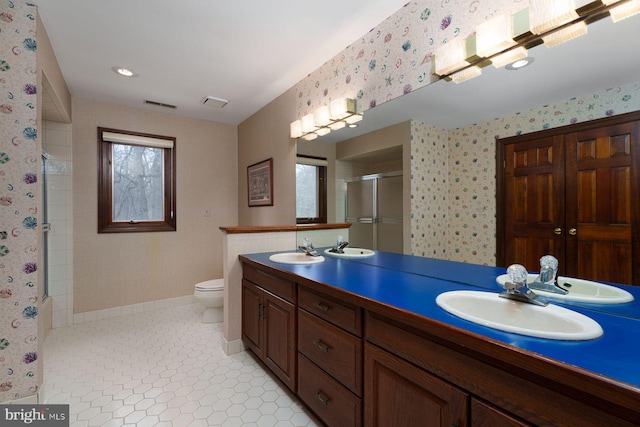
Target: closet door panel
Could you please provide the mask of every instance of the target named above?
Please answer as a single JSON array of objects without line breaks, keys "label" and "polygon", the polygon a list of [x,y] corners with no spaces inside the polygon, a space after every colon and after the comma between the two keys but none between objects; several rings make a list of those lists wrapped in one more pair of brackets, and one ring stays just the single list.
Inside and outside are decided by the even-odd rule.
[{"label": "closet door panel", "polygon": [[514,263],[522,264],[532,271],[538,271],[540,256],[553,253],[562,262],[564,258],[563,238],[555,233],[556,228],[561,227],[564,221],[564,198],[563,146],[562,137],[543,137],[532,140],[505,146],[505,202],[503,207],[505,214],[504,244],[505,248],[505,266]]},{"label": "closet door panel", "polygon": [[637,170],[634,152],[638,143],[638,124],[631,122],[571,133],[566,136],[566,194],[567,198],[566,219],[566,260],[576,260],[567,264],[566,275],[601,281],[630,284],[634,283],[634,263],[639,254],[634,249],[634,229],[638,221],[637,214],[638,195]]}]

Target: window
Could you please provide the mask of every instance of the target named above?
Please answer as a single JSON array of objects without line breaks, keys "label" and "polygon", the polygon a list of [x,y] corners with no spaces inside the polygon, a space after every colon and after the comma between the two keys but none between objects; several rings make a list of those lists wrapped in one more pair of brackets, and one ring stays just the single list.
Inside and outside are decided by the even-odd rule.
[{"label": "window", "polygon": [[321,223],[327,223],[326,173],[327,167],[327,160],[324,158],[305,156],[298,156],[296,166],[296,215],[298,224]]},{"label": "window", "polygon": [[98,128],[99,159],[98,196],[98,233],[169,231],[176,231],[176,221],[175,138],[171,137],[143,134],[103,128]]}]

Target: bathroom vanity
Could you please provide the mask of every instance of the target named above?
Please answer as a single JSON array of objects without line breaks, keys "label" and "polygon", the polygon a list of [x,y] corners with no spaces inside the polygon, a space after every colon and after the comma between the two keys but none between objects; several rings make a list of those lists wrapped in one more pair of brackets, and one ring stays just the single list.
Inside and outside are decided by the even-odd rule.
[{"label": "bathroom vanity", "polygon": [[590,309],[575,305],[566,306],[597,321],[605,331],[603,337],[587,341],[555,341],[502,332],[462,320],[439,308],[434,301],[441,292],[482,288],[488,291],[499,291],[494,278],[505,270],[380,252],[366,260],[327,259],[314,265],[290,265],[271,262],[268,254],[240,255],[243,268],[243,340],[248,348],[328,426],[521,426],[542,425],[565,426],[631,426],[640,424],[640,311],[633,317],[633,303],[620,308],[620,313],[607,312],[597,305]]}]

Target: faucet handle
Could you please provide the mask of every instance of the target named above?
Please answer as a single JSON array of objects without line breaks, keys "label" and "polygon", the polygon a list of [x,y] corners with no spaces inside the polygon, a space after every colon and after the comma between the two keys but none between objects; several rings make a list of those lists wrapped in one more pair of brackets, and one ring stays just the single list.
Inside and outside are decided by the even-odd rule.
[{"label": "faucet handle", "polygon": [[519,285],[526,285],[528,273],[525,267],[519,264],[511,264],[507,269],[507,274],[511,283]]},{"label": "faucet handle", "polygon": [[553,270],[557,270],[558,268],[558,263],[559,265],[557,258],[551,255],[546,255],[540,258],[540,263],[541,267],[549,267],[553,269]]}]

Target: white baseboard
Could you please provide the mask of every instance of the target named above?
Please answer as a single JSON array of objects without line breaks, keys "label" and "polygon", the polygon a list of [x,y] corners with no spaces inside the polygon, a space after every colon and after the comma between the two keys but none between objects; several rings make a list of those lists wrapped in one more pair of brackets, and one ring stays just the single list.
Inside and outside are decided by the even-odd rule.
[{"label": "white baseboard", "polygon": [[231,341],[227,341],[226,339],[227,338],[223,339],[223,351],[224,349],[226,355],[229,355],[239,353],[245,350],[246,349],[241,339]]},{"label": "white baseboard", "polygon": [[125,315],[146,312],[176,306],[193,304],[198,302],[194,295],[185,296],[160,300],[152,301],[124,306],[114,307],[106,309],[74,314],[73,324],[77,324],[92,321],[118,317]]}]

